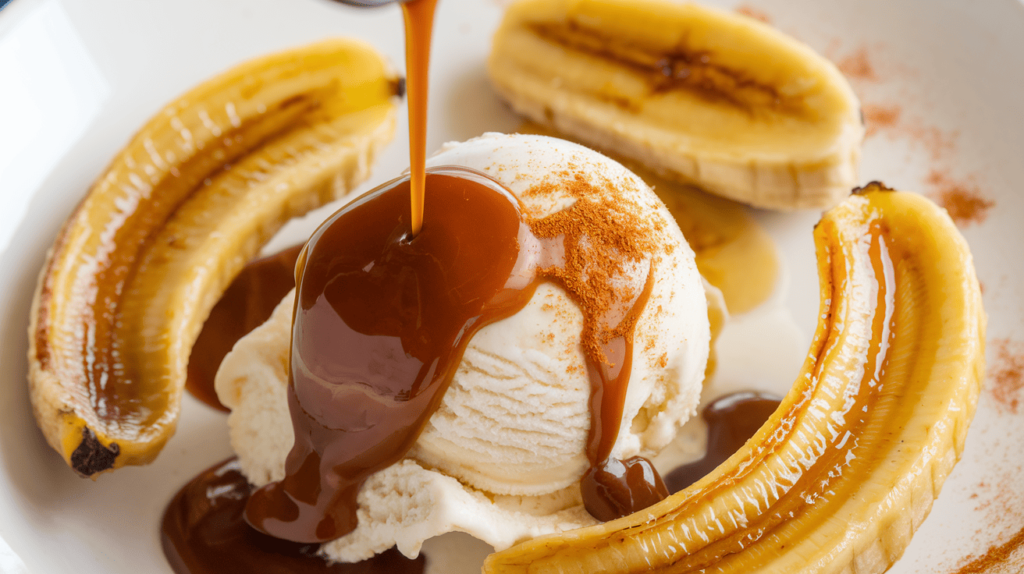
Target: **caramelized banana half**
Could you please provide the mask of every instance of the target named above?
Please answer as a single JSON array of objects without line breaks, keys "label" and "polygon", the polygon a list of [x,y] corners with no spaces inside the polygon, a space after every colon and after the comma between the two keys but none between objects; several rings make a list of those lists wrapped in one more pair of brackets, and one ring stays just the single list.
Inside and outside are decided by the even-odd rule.
[{"label": "caramelized banana half", "polygon": [[769,26],[738,14],[667,0],[519,0],[508,11],[494,39],[488,68],[494,88],[518,112],[596,147],[630,157],[671,178],[741,202],[772,209],[829,208],[844,199],[854,185],[864,131],[858,98],[837,68],[807,46]]},{"label": "caramelized banana half", "polygon": [[249,61],[195,88],[158,112],[107,168],[63,226],[42,270],[34,300],[29,337],[30,393],[35,417],[49,444],[81,475],[90,476],[125,465],[151,462],[175,429],[190,350],[209,312],[236,273],[287,220],[345,194],[366,177],[376,152],[391,139],[395,124],[395,99],[401,84],[378,53],[362,42],[331,40]]},{"label": "caramelized banana half", "polygon": [[780,408],[746,445],[704,479],[648,509],[602,525],[529,541],[487,558],[486,573],[780,572],[869,574],[885,572],[900,556],[927,515],[944,481],[960,457],[979,394],[984,368],[985,315],[969,248],[945,212],[920,195],[890,191],[874,183],[827,213],[815,229],[820,282],[820,320],[803,369]]}]

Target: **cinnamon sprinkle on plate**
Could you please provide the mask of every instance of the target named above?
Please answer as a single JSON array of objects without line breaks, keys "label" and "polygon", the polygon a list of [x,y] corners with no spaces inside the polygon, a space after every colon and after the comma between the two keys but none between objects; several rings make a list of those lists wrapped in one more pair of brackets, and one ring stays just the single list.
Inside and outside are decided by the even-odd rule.
[{"label": "cinnamon sprinkle on plate", "polygon": [[772,25],[771,18],[764,12],[749,5],[743,4],[734,9],[736,13],[752,18],[766,24]]},{"label": "cinnamon sprinkle on plate", "polygon": [[1022,528],[1006,542],[1001,545],[991,547],[981,556],[973,557],[969,563],[957,570],[953,574],[990,574],[1003,573],[1008,574],[1021,572],[1024,567],[1024,528]]},{"label": "cinnamon sprinkle on plate", "polygon": [[977,185],[970,181],[957,180],[947,174],[934,169],[926,178],[926,182],[933,190],[929,195],[936,203],[945,208],[958,227],[963,227],[973,224],[983,223],[987,218],[989,211],[996,204],[983,195]]},{"label": "cinnamon sprinkle on plate", "polygon": [[866,129],[865,138],[870,137],[883,130],[888,130],[897,127],[899,121],[901,116],[902,110],[899,106],[893,106],[870,104],[863,104],[862,109]]},{"label": "cinnamon sprinkle on plate", "polygon": [[1021,401],[1024,396],[1024,344],[1006,338],[992,341],[996,356],[990,372],[989,385],[992,396],[996,399],[997,409],[1001,412],[1011,414],[1018,414]]},{"label": "cinnamon sprinkle on plate", "polygon": [[843,58],[837,62],[837,66],[843,74],[852,80],[877,81],[878,77],[873,64],[868,53],[867,49],[862,47],[848,56]]}]

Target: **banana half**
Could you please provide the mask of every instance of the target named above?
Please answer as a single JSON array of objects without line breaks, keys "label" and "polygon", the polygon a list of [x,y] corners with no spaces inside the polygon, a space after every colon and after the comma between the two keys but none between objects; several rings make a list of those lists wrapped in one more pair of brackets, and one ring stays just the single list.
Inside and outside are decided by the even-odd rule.
[{"label": "banana half", "polygon": [[520,0],[509,9],[493,41],[488,70],[495,89],[517,112],[595,146],[635,159],[668,177],[740,202],[771,209],[829,208],[842,200],[857,183],[857,168],[864,131],[859,101],[837,68],[807,46],[754,19],[723,11],[665,0]]},{"label": "banana half", "polygon": [[30,395],[35,417],[49,444],[81,475],[90,476],[128,464],[145,464],[155,457],[174,431],[191,348],[212,306],[242,267],[287,220],[339,197],[368,176],[372,159],[393,134],[399,82],[377,51],[359,41],[331,40],[247,62],[191,90],[156,114],[113,161],[62,227],[42,270],[33,303],[29,336]]},{"label": "banana half", "polygon": [[899,558],[928,513],[944,481],[960,457],[977,402],[984,370],[985,316],[970,251],[946,213],[921,195],[890,191],[874,183],[828,212],[815,229],[820,283],[820,320],[802,371],[779,409],[743,448],[701,481],[644,511],[602,525],[530,541],[488,557],[485,573],[740,573],[873,574],[884,572]]}]

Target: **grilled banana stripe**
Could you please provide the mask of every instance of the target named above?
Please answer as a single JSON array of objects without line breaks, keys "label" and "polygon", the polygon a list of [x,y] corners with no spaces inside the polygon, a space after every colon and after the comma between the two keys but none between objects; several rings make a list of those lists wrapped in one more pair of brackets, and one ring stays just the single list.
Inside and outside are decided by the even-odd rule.
[{"label": "grilled banana stripe", "polygon": [[530,541],[487,558],[485,573],[705,572],[709,573],[798,572],[810,574],[883,573],[899,558],[928,513],[943,483],[962,453],[983,377],[985,318],[969,248],[945,212],[920,195],[887,190],[874,183],[827,213],[815,230],[821,295],[820,320],[803,369],[777,412],[740,451],[702,480],[649,509],[603,525]]},{"label": "grilled banana stripe", "polygon": [[665,0],[519,0],[508,11],[495,37],[488,67],[493,87],[517,112],[595,146],[635,159],[665,176],[741,202],[772,209],[828,208],[842,200],[856,183],[863,129],[858,98],[835,66],[803,44],[762,23],[737,14]]},{"label": "grilled banana stripe", "polygon": [[286,220],[342,195],[367,176],[375,154],[391,137],[395,123],[394,99],[400,85],[381,56],[363,42],[330,40],[247,62],[189,91],[156,114],[112,162],[63,226],[42,271],[35,296],[30,329],[30,390],[35,416],[48,441],[78,473],[87,476],[128,464],[144,464],[154,458],[175,429],[189,352],[207,314],[236,273]]}]

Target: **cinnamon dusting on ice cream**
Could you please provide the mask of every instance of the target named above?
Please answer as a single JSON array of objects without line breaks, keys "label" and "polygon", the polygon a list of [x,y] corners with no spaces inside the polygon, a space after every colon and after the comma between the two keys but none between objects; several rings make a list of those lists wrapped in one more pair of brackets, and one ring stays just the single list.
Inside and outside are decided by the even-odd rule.
[{"label": "cinnamon dusting on ice cream", "polygon": [[[581,343],[587,355],[601,361],[609,361],[601,347],[613,338],[623,336],[630,342],[638,314],[625,313],[626,309],[640,294],[636,282],[622,281],[622,277],[643,271],[627,269],[627,265],[636,265],[650,259],[657,243],[654,239],[657,230],[628,196],[638,193],[632,182],[593,182],[583,175],[585,171],[575,166],[571,170],[556,174],[556,178],[533,187],[524,193],[524,197],[564,194],[576,200],[572,206],[558,213],[529,221],[528,225],[536,236],[542,238],[564,237],[565,253],[565,266],[543,268],[540,275],[558,279],[574,296],[587,320]],[[594,320],[614,311],[625,319],[615,326]]]}]

